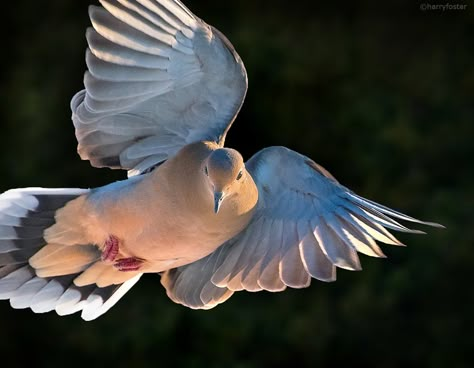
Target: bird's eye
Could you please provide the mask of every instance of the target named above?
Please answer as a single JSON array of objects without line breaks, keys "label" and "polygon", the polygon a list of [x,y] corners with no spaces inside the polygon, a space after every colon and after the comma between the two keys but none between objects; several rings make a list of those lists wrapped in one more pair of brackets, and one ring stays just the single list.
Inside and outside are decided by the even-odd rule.
[{"label": "bird's eye", "polygon": [[206,176],[209,176],[208,171],[207,165],[206,167],[205,165],[204,172]]},{"label": "bird's eye", "polygon": [[243,174],[242,169],[238,174],[237,178],[236,179],[236,180],[240,180],[241,179]]}]

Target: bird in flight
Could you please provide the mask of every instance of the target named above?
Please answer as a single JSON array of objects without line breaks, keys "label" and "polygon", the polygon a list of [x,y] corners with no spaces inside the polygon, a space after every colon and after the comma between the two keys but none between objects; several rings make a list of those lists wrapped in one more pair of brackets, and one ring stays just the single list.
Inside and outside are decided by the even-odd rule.
[{"label": "bird in flight", "polygon": [[87,30],[85,88],[74,96],[71,102],[72,116],[80,156],[94,166],[128,170],[128,179],[93,189],[53,189],[35,188],[13,189],[0,195],[0,299],[8,299],[13,308],[29,308],[38,313],[53,311],[65,316],[82,310],[82,319],[93,320],[106,312],[146,273],[158,273],[168,295],[173,301],[195,309],[209,309],[225,301],[236,291],[283,291],[286,287],[301,288],[309,286],[311,279],[335,281],[337,268],[360,270],[358,252],[375,257],[385,257],[377,243],[402,245],[387,229],[411,233],[421,233],[401,225],[400,220],[438,227],[435,223],[423,222],[359,196],[339,183],[330,173],[307,157],[284,147],[266,147],[245,162],[239,152],[224,145],[226,136],[242,105],[247,91],[247,75],[243,62],[230,42],[222,33],[193,14],[178,0],[100,0],[102,7],[91,6],[89,11],[92,27]]}]

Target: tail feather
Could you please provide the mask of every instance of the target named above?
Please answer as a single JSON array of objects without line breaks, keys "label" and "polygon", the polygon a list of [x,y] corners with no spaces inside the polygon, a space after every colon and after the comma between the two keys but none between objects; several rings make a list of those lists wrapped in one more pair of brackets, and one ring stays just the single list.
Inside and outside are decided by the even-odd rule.
[{"label": "tail feather", "polygon": [[22,249],[0,254],[0,266],[12,265],[17,264],[22,264],[28,261],[29,258],[35,254],[37,250],[35,249],[30,249],[26,248],[28,249]]},{"label": "tail feather", "polygon": [[81,311],[85,307],[86,301],[88,297],[95,289],[95,285],[92,284],[81,287],[78,287],[72,284],[67,288],[65,290],[55,304],[55,310],[60,316],[69,315]]},{"label": "tail feather", "polygon": [[22,267],[22,265],[9,265],[7,266],[0,266],[0,280],[4,278],[6,276],[10,274],[16,270]]},{"label": "tail feather", "polygon": [[8,253],[13,251],[34,248],[39,248],[44,246],[45,242],[43,238],[38,238],[36,239],[0,239],[0,254],[4,253]]},{"label": "tail feather", "polygon": [[22,285],[11,294],[10,299],[10,303],[13,308],[18,309],[28,308],[32,303],[33,298],[40,292],[43,287],[45,287],[49,280],[43,278],[33,277]]},{"label": "tail feather", "polygon": [[1,272],[6,275],[0,279],[0,299],[10,299],[19,288],[35,276],[34,269],[28,266],[23,264],[23,265],[6,266],[2,267]]},{"label": "tail feather", "polygon": [[100,253],[95,245],[83,245],[65,246],[57,244],[48,244],[29,257],[29,264],[35,268],[38,276],[43,277],[62,276],[60,275],[75,273],[79,273],[85,270],[93,263],[100,259]]},{"label": "tail feather", "polygon": [[37,277],[34,269],[27,264],[17,268],[6,266],[0,268],[0,299],[9,299],[12,307],[18,309],[30,308],[36,313],[43,313],[55,310],[59,316],[67,315],[82,311],[81,317],[88,321],[95,319],[109,310],[140,278],[141,273],[119,285],[113,285],[101,288],[94,284],[79,287],[74,284],[74,279],[77,274],[48,278]]},{"label": "tail feather", "polygon": [[50,279],[44,287],[34,295],[35,296],[31,299],[29,307],[36,313],[43,313],[51,311],[55,309],[57,302],[61,296],[73,282],[74,275],[69,275],[56,278]]},{"label": "tail feather", "polygon": [[[140,273],[124,275],[120,278],[115,278],[115,285],[111,285],[111,274],[118,271],[111,267],[104,271],[102,276],[94,280],[91,276],[95,265],[100,264],[100,253],[96,245],[80,244],[70,244],[78,237],[74,236],[76,229],[68,229],[67,239],[69,243],[55,243],[63,238],[61,225],[56,222],[58,211],[75,199],[90,191],[82,189],[57,189],[28,188],[11,190],[0,195],[0,299],[9,299],[12,308],[30,308],[38,314],[55,310],[60,315],[66,315],[82,311],[82,319],[89,320],[97,318],[113,306],[141,277]],[[76,282],[89,273],[88,284]]]}]

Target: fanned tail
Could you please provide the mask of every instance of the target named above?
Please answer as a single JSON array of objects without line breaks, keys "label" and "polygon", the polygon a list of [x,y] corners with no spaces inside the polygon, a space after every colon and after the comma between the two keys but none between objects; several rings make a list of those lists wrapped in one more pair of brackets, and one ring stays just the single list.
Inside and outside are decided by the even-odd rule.
[{"label": "fanned tail", "polygon": [[[93,320],[108,311],[140,278],[141,274],[131,275],[126,281],[113,285],[102,285],[95,283],[74,283],[77,278],[87,270],[92,270],[92,266],[100,265],[100,251],[95,244],[51,244],[51,239],[45,240],[49,231],[57,224],[58,211],[74,200],[87,194],[90,190],[80,189],[58,189],[27,188],[10,190],[0,195],[0,299],[8,299],[13,308],[31,308],[36,314],[55,310],[60,315],[66,315],[81,311],[83,320]],[[62,235],[55,233],[59,240]]]}]

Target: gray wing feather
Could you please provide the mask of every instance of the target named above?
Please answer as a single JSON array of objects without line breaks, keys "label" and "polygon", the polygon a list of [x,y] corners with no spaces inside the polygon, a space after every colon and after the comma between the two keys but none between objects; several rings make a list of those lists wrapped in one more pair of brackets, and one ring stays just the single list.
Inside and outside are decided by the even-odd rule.
[{"label": "gray wing feather", "polygon": [[351,246],[347,244],[339,237],[337,235],[327,223],[329,219],[321,216],[311,221],[311,224],[313,228],[313,234],[314,234],[318,244],[331,262],[331,263],[340,268],[351,270],[360,270],[361,268],[357,253]]},{"label": "gray wing feather", "polygon": [[129,176],[145,171],[175,154],[184,145],[201,140],[212,140],[223,144],[226,133],[243,103],[247,87],[246,73],[242,62],[230,43],[222,34],[196,17],[177,0],[101,0],[102,7],[91,7],[89,12],[93,28],[88,29],[86,35],[89,47],[86,53],[87,71],[84,78],[85,89],[74,96],[71,102],[72,116],[78,141],[78,151],[82,158],[90,161],[93,166],[129,169]]},{"label": "gray wing feather", "polygon": [[303,264],[304,269],[310,276],[319,280],[328,282],[336,280],[336,268],[323,252],[316,240],[312,231],[312,228],[308,221],[299,221],[297,224],[298,229],[300,254]]},{"label": "gray wing feather", "polygon": [[174,302],[185,305],[194,309],[209,309],[227,300],[234,292],[225,287],[223,288],[217,286],[211,282],[211,277],[221,262],[222,249],[219,249],[207,257],[199,261],[186,266],[180,267],[166,271],[161,276],[161,283],[166,288],[167,294]]},{"label": "gray wing feather", "polygon": [[196,295],[195,289],[202,290],[202,284],[214,293],[240,290],[257,291],[261,290],[280,291],[287,287],[300,288],[309,286],[312,277],[322,281],[335,281],[337,268],[361,270],[358,252],[375,257],[385,257],[376,241],[394,245],[403,245],[384,228],[411,233],[422,233],[403,226],[393,218],[430,226],[443,227],[435,223],[420,221],[357,195],[338,183],[328,172],[306,157],[283,147],[271,147],[258,152],[245,165],[259,188],[259,199],[257,211],[246,229],[208,256],[192,264],[178,268],[179,282],[164,284],[170,295],[179,294],[180,303],[197,308],[210,307],[196,302],[196,297],[191,298],[188,293]]},{"label": "gray wing feather", "polygon": [[[292,246],[290,247],[283,247],[284,252],[280,262],[280,276],[284,284],[289,287],[296,288],[300,288],[309,286],[311,278],[307,271],[305,269],[300,253],[299,246]],[[298,232],[296,223],[289,222],[285,227],[284,239],[282,239],[282,244],[299,244]]]},{"label": "gray wing feather", "polygon": [[275,291],[281,291],[287,287],[280,278],[279,269],[279,264],[281,257],[282,250],[283,228],[284,224],[281,219],[277,219],[273,223],[268,246],[267,251],[260,265],[260,273],[257,280],[258,285],[264,290]]}]

